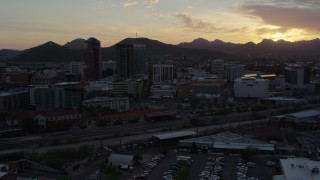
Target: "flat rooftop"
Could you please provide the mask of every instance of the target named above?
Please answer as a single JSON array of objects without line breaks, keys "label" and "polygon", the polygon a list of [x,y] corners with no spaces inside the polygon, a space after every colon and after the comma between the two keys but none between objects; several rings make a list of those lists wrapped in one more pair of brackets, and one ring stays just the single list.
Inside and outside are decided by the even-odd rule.
[{"label": "flat rooftop", "polygon": [[303,111],[300,112],[292,113],[285,115],[287,116],[291,116],[297,118],[305,118],[315,116],[320,116],[320,111],[315,109],[311,110]]},{"label": "flat rooftop", "polygon": [[255,147],[261,150],[272,151],[274,151],[274,145],[266,142],[249,137],[236,134],[228,132],[224,132],[213,135],[194,138],[184,140],[180,140],[179,144],[191,144],[193,143],[205,145],[209,147],[212,147],[218,149],[245,149],[248,147]]},{"label": "flat rooftop", "polygon": [[96,102],[111,101],[125,100],[129,100],[129,98],[127,97],[97,97],[95,98],[94,98],[83,101],[85,103],[92,102]]},{"label": "flat rooftop", "polygon": [[155,137],[161,140],[172,139],[176,138],[189,136],[193,136],[197,135],[197,133],[193,131],[180,131],[176,132],[167,133],[155,135],[152,136]]},{"label": "flat rooftop", "polygon": [[318,161],[314,161],[304,158],[290,158],[286,159],[280,159],[280,163],[285,176],[287,180],[319,180],[320,178],[320,172],[319,174],[320,168],[320,162]]}]

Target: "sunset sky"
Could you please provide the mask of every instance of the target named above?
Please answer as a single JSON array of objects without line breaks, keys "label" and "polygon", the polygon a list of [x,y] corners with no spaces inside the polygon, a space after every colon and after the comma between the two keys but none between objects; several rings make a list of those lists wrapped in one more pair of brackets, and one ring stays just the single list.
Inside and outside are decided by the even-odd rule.
[{"label": "sunset sky", "polygon": [[0,11],[0,48],[23,49],[42,44],[50,40],[62,44],[77,38],[84,38],[95,37],[101,41],[104,47],[112,45],[127,37],[135,37],[137,31],[139,37],[145,37],[176,45],[181,42],[188,42],[200,37],[210,40],[219,39],[229,42],[242,43],[252,41],[257,43],[266,38],[276,40],[282,39],[290,41],[308,40],[320,37],[320,0],[1,0]]}]

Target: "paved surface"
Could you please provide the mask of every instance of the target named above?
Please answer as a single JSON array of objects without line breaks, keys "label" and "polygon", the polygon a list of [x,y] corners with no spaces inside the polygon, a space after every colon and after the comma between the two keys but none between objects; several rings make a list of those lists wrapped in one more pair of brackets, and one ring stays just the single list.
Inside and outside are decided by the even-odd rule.
[{"label": "paved surface", "polygon": [[[240,155],[223,155],[207,153],[203,154],[191,154],[187,152],[176,152],[170,151],[166,157],[160,161],[160,162],[153,170],[150,175],[147,179],[150,180],[161,180],[162,174],[166,171],[170,169],[170,166],[176,162],[176,155],[183,155],[190,156],[194,161],[190,168],[189,180],[194,180],[199,179],[200,172],[204,169],[205,163],[208,157],[213,157],[217,158],[222,156],[225,157],[225,164],[223,168],[222,175],[223,180],[237,180],[237,170],[236,168]],[[256,163],[256,167],[248,169],[247,177],[255,177],[261,180],[268,180],[272,177],[271,175],[275,168],[264,166],[265,162],[266,162],[272,158],[269,156],[264,156],[260,157],[256,157],[251,161]]]}]

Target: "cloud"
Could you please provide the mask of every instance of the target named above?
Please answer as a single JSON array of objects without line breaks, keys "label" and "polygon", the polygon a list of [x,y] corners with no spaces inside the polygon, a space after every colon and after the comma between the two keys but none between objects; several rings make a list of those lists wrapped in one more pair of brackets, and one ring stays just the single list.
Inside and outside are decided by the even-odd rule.
[{"label": "cloud", "polygon": [[[308,31],[320,31],[320,0],[262,0],[258,1],[248,1],[241,6],[240,10],[245,13],[258,18],[264,23],[270,25],[277,26],[284,29],[294,29],[294,28],[303,30]],[[259,33],[268,29],[261,29]]]},{"label": "cloud", "polygon": [[257,34],[257,35],[272,34],[279,33],[283,33],[283,34],[290,30],[290,28],[282,27],[278,28],[260,28],[256,30]]},{"label": "cloud", "polygon": [[147,8],[155,7],[154,6],[159,3],[159,0],[125,0],[123,6],[125,7],[132,6],[140,4],[144,4]]},{"label": "cloud", "polygon": [[145,0],[144,3],[148,6],[146,7],[150,8],[154,6],[159,3],[159,0]]},{"label": "cloud", "polygon": [[208,22],[194,18],[193,18],[187,14],[183,13],[177,13],[179,14],[175,14],[174,16],[179,19],[182,24],[182,25],[186,30],[191,31],[206,33],[222,33],[233,32],[243,30],[246,28],[234,28],[222,27],[218,27],[214,24],[210,22]]},{"label": "cloud", "polygon": [[138,4],[138,1],[136,0],[125,0],[123,6],[126,7],[136,5]]}]

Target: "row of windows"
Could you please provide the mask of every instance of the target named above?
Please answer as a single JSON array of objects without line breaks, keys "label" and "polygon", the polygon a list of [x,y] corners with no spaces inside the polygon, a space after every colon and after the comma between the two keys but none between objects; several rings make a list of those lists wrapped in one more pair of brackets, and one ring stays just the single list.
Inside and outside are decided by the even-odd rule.
[{"label": "row of windows", "polygon": [[70,119],[77,119],[81,118],[81,115],[66,115],[68,116],[63,116],[49,117],[46,119],[49,121],[59,120]]}]

